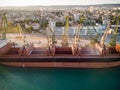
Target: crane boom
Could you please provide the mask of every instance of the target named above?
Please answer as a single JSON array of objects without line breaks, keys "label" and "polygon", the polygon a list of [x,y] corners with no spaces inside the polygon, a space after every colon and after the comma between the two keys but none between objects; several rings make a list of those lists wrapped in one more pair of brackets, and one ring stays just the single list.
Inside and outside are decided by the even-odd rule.
[{"label": "crane boom", "polygon": [[105,31],[104,32],[103,36],[102,36],[100,41],[100,45],[103,46],[106,38],[109,30],[110,30],[110,21],[107,26]]},{"label": "crane boom", "polygon": [[49,43],[53,44],[51,45],[55,44],[56,40],[55,42],[55,33],[49,25],[48,27],[49,31],[52,33],[51,37],[49,37],[47,36],[48,39],[51,39]]},{"label": "crane boom", "polygon": [[75,33],[75,44],[78,44],[79,40],[80,29],[80,25],[78,23],[78,27]]},{"label": "crane boom", "polygon": [[79,37],[81,27],[80,26],[78,23],[78,27],[75,33],[75,37],[74,42],[72,48],[73,55],[80,55],[81,51],[81,46],[79,46],[79,39],[80,35]]},{"label": "crane boom", "polygon": [[[57,42],[55,41],[55,32],[52,30],[52,28],[49,26],[46,29],[50,30],[47,32],[48,34],[46,34],[47,40],[48,41],[48,50],[47,50],[47,53],[48,55],[54,55],[55,52],[55,43]],[[49,32],[49,31],[51,31]],[[50,34],[51,33],[51,34]],[[48,35],[49,34],[49,35]]]},{"label": "crane boom", "polygon": [[25,45],[25,35],[20,24],[21,23],[17,23],[17,26],[20,33],[20,35]]}]

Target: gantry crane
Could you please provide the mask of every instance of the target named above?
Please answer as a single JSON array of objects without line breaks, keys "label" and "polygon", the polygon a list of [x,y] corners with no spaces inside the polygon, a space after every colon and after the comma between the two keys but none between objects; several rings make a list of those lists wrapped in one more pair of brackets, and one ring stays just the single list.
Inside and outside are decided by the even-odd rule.
[{"label": "gantry crane", "polygon": [[6,33],[8,29],[8,26],[6,14],[4,14],[6,13],[2,14],[2,22],[1,35],[1,39],[6,39]]},{"label": "gantry crane", "polygon": [[62,47],[69,47],[68,38],[69,40],[69,16],[67,16],[66,19],[66,23],[63,35],[62,40]]}]

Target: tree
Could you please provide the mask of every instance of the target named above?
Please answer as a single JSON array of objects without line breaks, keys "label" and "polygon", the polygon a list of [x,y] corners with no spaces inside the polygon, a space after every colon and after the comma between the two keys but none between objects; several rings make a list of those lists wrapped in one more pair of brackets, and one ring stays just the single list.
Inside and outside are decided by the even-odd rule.
[{"label": "tree", "polygon": [[96,20],[97,23],[102,24],[102,16],[98,16],[100,17]]},{"label": "tree", "polygon": [[48,20],[44,19],[41,21],[41,28],[44,29],[48,26]]},{"label": "tree", "polygon": [[31,33],[33,31],[33,27],[31,26],[25,30],[27,31],[25,32]]},{"label": "tree", "polygon": [[64,23],[60,22],[56,22],[56,26],[64,26]]},{"label": "tree", "polygon": [[79,23],[82,24],[84,23],[85,19],[84,15],[83,14],[80,18]]}]

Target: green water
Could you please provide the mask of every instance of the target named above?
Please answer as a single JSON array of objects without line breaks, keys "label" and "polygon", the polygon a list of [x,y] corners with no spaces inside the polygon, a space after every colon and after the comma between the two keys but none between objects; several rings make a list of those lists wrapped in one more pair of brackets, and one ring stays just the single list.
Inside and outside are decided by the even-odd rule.
[{"label": "green water", "polygon": [[0,90],[120,90],[120,67],[105,69],[69,69],[63,68],[65,69],[55,68],[20,68],[10,67],[0,66]]}]

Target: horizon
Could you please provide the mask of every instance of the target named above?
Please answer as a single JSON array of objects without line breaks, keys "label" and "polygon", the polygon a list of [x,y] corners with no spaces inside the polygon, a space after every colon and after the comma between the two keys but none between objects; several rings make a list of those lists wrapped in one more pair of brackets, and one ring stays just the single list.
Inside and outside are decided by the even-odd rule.
[{"label": "horizon", "polygon": [[98,0],[83,0],[85,1],[79,0],[71,1],[67,0],[63,1],[65,0],[54,0],[56,1],[46,0],[42,1],[36,0],[35,1],[31,0],[16,0],[8,1],[10,0],[5,0],[1,2],[0,3],[0,7],[13,6],[58,6],[73,5],[94,5],[109,4],[120,4],[120,0],[106,0],[104,1],[100,0],[102,1]]},{"label": "horizon", "polygon": [[30,7],[34,6],[32,7],[37,6],[50,7],[53,6],[90,6],[94,5],[92,6],[97,5],[107,5],[114,4],[112,5],[119,4],[120,4],[120,3],[107,3],[103,4],[95,4],[83,5],[71,5],[73,4],[69,5],[31,5],[19,6],[0,6],[1,7],[27,7],[32,6]]}]

